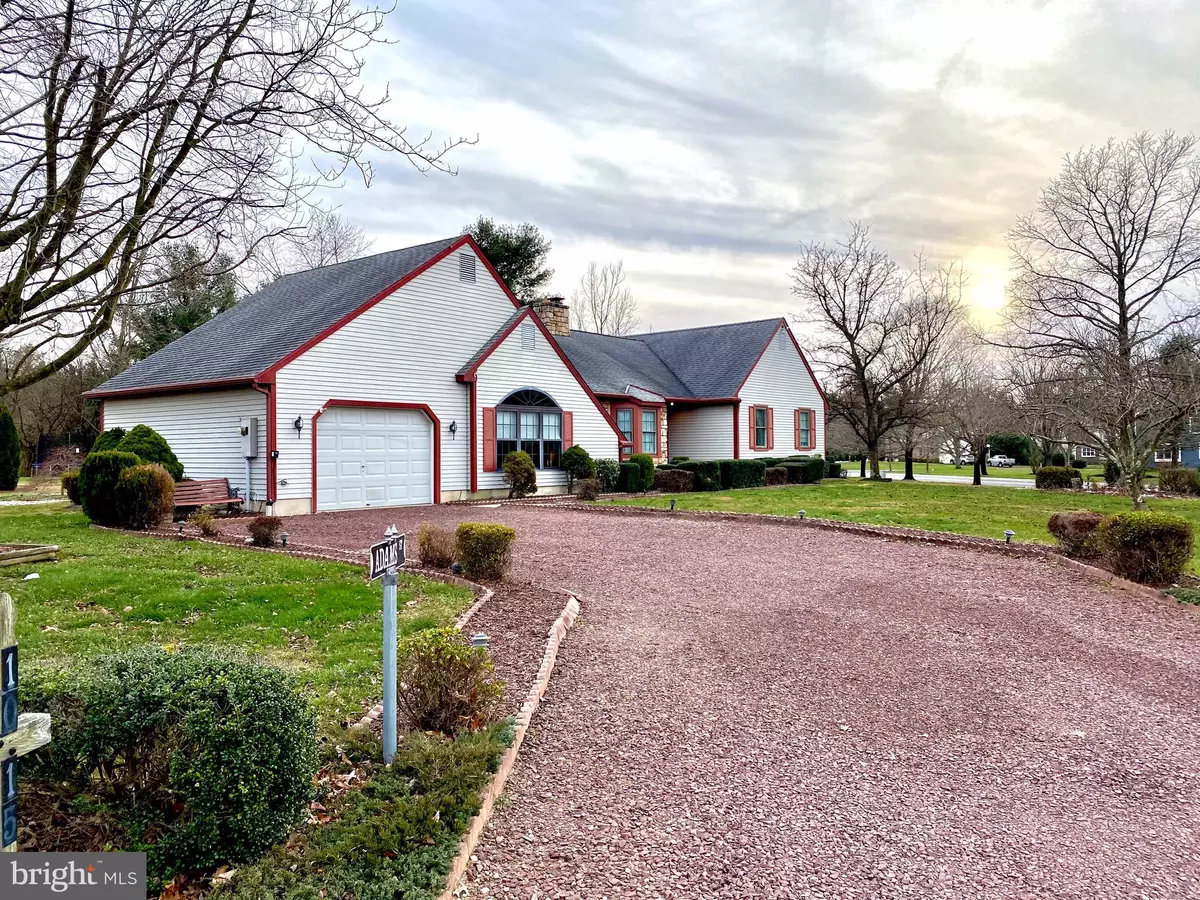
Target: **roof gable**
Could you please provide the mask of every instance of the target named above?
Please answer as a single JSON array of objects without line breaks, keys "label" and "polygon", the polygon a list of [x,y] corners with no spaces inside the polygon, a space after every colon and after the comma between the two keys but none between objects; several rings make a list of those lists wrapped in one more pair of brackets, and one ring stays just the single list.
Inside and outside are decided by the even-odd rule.
[{"label": "roof gable", "polygon": [[226,383],[246,383],[290,359],[458,247],[472,242],[463,235],[281,277],[267,286],[88,393],[92,396],[203,386]]}]

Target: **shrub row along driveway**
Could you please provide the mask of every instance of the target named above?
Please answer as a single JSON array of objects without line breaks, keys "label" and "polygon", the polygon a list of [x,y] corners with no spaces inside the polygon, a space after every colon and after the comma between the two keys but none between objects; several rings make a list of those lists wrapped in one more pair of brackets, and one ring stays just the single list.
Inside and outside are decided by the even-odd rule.
[{"label": "shrub row along driveway", "polygon": [[288,522],[296,540],[363,548],[394,519],[408,530],[423,520],[503,520],[519,529],[518,575],[578,590],[585,599],[584,616],[564,644],[553,684],[510,784],[511,801],[498,812],[481,845],[470,894],[527,897],[1200,897],[1200,836],[1196,833],[1200,747],[1200,623],[1192,608],[1148,601],[1080,580],[1052,563],[767,524],[632,518],[531,508],[445,508],[322,515]]}]

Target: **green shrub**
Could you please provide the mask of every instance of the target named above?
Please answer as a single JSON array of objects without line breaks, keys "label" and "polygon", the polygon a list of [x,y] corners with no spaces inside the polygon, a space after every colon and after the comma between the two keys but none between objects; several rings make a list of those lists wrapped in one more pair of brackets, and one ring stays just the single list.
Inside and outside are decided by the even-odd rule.
[{"label": "green shrub", "polygon": [[147,463],[124,469],[119,476],[114,495],[117,518],[122,527],[140,530],[157,525],[171,518],[174,506],[175,481],[165,468],[158,464]]},{"label": "green shrub", "polygon": [[1035,488],[1051,490],[1057,489],[1062,490],[1069,489],[1081,485],[1081,478],[1077,470],[1064,466],[1044,466],[1039,468],[1035,476]]},{"label": "green shrub", "polygon": [[1104,477],[1105,483],[1109,486],[1115,486],[1119,480],[1121,475],[1121,471],[1119,465],[1113,460],[1106,459],[1104,463]]},{"label": "green shrub", "polygon": [[659,470],[655,475],[653,485],[655,490],[665,493],[685,493],[694,490],[695,477],[694,473],[680,469]]},{"label": "green shrub", "polygon": [[840,462],[827,460],[826,463],[824,477],[832,479],[839,478],[841,477],[842,467]]},{"label": "green shrub", "polygon": [[785,467],[779,466],[774,466],[766,469],[764,475],[764,485],[771,486],[784,485],[788,483],[788,471]]},{"label": "green shrub", "polygon": [[639,493],[645,490],[642,467],[637,463],[631,461],[620,463],[618,480],[616,490],[623,493]]},{"label": "green shrub", "polygon": [[489,580],[501,580],[510,568],[512,547],[516,534],[514,529],[506,525],[483,523],[461,523],[456,530],[457,558],[467,576]]},{"label": "green shrub", "polygon": [[81,501],[78,471],[72,471],[63,474],[61,481],[61,487],[62,493],[66,495],[72,504],[79,505]]},{"label": "green shrub", "polygon": [[1158,469],[1158,477],[1159,487],[1165,491],[1182,494],[1200,494],[1200,474],[1196,470],[1178,466],[1165,466]]},{"label": "green shrub", "polygon": [[825,460],[819,456],[810,457],[793,457],[785,461],[782,465],[788,472],[789,483],[798,484],[804,484],[819,483],[825,475]]},{"label": "green shrub", "polygon": [[120,522],[116,501],[117,486],[121,473],[125,470],[143,464],[143,460],[133,454],[116,451],[90,452],[80,469],[78,484],[81,504],[85,514],[91,521],[101,525],[116,526]]},{"label": "green shrub", "polygon": [[596,464],[586,449],[578,445],[573,445],[563,452],[561,463],[567,477],[567,486],[568,492],[573,492],[575,481],[596,477]]},{"label": "green shrub", "polygon": [[1049,455],[1048,464],[1051,467],[1067,467],[1068,460],[1066,453],[1061,450],[1056,450]]},{"label": "green shrub", "polygon": [[1086,558],[1100,555],[1101,549],[1097,540],[1096,530],[1105,518],[1102,514],[1091,511],[1056,512],[1049,519],[1048,528],[1068,556]]},{"label": "green shrub", "polygon": [[530,455],[523,451],[515,451],[506,455],[503,463],[504,483],[509,486],[509,498],[521,498],[537,492],[537,470]]},{"label": "green shrub", "polygon": [[594,478],[580,480],[578,484],[576,495],[577,499],[587,501],[594,501],[598,499],[600,492],[600,483],[598,479]]},{"label": "green shrub", "polygon": [[31,758],[32,774],[70,783],[126,813],[127,820],[138,822],[136,840],[148,843],[148,870],[155,879],[167,879],[178,872],[253,861],[278,842],[300,821],[312,796],[317,763],[315,718],[308,704],[279,669],[240,657],[193,649],[169,654],[157,648],[122,652],[79,663],[62,673],[35,673],[31,684],[21,684],[34,709],[48,709],[54,720],[54,741]]},{"label": "green shrub", "polygon": [[1088,466],[1088,462],[1080,458],[1071,458],[1070,467],[1079,470],[1085,470]]},{"label": "green shrub", "polygon": [[202,506],[194,511],[187,519],[188,523],[199,530],[205,537],[212,537],[217,535],[221,532],[216,523],[216,512],[213,506]]},{"label": "green shrub", "polygon": [[416,536],[417,540],[417,554],[420,565],[427,568],[436,569],[447,568],[453,563],[456,547],[456,536],[454,530],[426,523],[419,526]]},{"label": "green shrub", "polygon": [[690,461],[680,464],[679,469],[691,472],[695,475],[694,490],[699,491],[717,491],[721,489],[721,470],[720,461],[713,460],[709,461]]},{"label": "green shrub", "polygon": [[669,462],[673,465],[677,465],[686,462],[690,461],[690,457],[686,456],[677,456],[669,458]]},{"label": "green shrub", "polygon": [[736,489],[762,487],[765,483],[765,477],[766,465],[761,459],[741,459],[730,461],[730,489]]},{"label": "green shrub", "polygon": [[494,677],[494,666],[485,648],[470,646],[455,627],[421,630],[405,640],[400,654],[397,691],[398,702],[405,721],[413,730],[438,732],[452,737],[496,722],[504,685]]},{"label": "green shrub", "polygon": [[390,768],[374,764],[380,751],[378,740],[353,760],[354,771],[366,780],[358,788],[325,801],[333,821],[311,822],[286,844],[278,846],[259,864],[240,867],[231,882],[214,886],[213,900],[430,900],[443,892],[452,859],[459,848],[459,838],[479,811],[483,792],[512,738],[511,728],[501,724],[451,740],[419,732],[406,735]]},{"label": "green shrub", "polygon": [[0,490],[7,491],[14,491],[18,484],[20,474],[21,456],[20,441],[14,421],[7,407],[0,406]]},{"label": "green shrub", "polygon": [[596,477],[600,484],[601,492],[609,493],[617,490],[620,472],[618,460],[607,458],[596,460]]},{"label": "green shrub", "polygon": [[165,439],[154,430],[145,425],[137,425],[124,436],[116,447],[118,451],[132,453],[149,463],[158,463],[168,471],[174,480],[178,481],[183,478],[184,469]]},{"label": "green shrub", "polygon": [[89,453],[107,452],[115,450],[126,435],[126,430],[120,427],[113,427],[101,433],[92,444]]},{"label": "green shrub", "polygon": [[267,515],[260,515],[255,517],[248,523],[247,528],[253,545],[263,547],[273,546],[282,528],[282,521],[279,517]]},{"label": "green shrub", "polygon": [[1176,582],[1191,558],[1193,547],[1193,532],[1191,524],[1185,519],[1177,515],[1149,512],[1127,512],[1108,517],[1097,529],[1098,540],[1110,568],[1117,574],[1138,582],[1154,585],[1164,585]]},{"label": "green shrub", "polygon": [[642,473],[642,486],[641,490],[646,491],[650,490],[654,483],[655,466],[654,459],[650,454],[639,453],[634,455],[630,458],[630,462],[637,464],[641,467]]}]

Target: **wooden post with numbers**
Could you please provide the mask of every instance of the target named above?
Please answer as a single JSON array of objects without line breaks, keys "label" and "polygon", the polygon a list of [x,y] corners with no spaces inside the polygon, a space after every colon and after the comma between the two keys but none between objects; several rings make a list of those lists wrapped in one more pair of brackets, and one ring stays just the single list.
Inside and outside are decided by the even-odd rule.
[{"label": "wooden post with numbers", "polygon": [[19,674],[15,622],[15,606],[9,594],[0,592],[0,850],[15,853],[17,837],[18,759],[51,741],[50,716],[46,713],[34,713],[19,715],[17,709],[17,690]]}]

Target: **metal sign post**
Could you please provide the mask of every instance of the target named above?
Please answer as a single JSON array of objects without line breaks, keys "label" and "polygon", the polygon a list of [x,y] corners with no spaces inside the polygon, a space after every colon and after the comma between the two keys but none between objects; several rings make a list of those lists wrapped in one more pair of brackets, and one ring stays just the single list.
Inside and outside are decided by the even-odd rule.
[{"label": "metal sign post", "polygon": [[370,547],[369,579],[383,578],[383,759],[390,766],[396,753],[397,741],[397,597],[398,568],[405,563],[405,535],[398,532],[393,524],[385,533],[385,540]]},{"label": "metal sign post", "polygon": [[15,635],[15,607],[8,593],[0,593],[0,851],[11,852],[16,851],[17,831],[18,764],[19,758],[50,742],[50,716],[45,713],[17,715],[17,691],[19,674],[17,647]]}]

